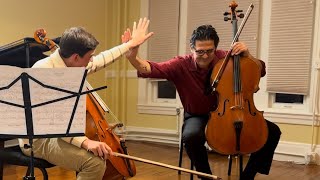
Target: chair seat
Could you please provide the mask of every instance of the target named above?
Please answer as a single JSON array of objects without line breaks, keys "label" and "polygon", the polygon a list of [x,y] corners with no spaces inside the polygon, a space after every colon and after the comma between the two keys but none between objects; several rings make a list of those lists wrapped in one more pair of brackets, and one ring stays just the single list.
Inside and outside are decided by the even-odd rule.
[{"label": "chair seat", "polygon": [[[5,163],[14,165],[25,166],[29,166],[30,161],[30,157],[23,154],[19,146],[18,145],[16,146],[10,147],[2,149],[0,149],[0,160]],[[55,166],[45,160],[37,158],[34,158],[34,167],[41,168],[49,168]]]}]

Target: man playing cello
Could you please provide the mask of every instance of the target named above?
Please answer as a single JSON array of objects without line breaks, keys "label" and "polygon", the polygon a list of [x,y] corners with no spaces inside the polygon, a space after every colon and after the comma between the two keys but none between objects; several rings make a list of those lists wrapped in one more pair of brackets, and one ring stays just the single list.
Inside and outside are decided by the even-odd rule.
[{"label": "man playing cello", "polygon": [[[208,161],[207,151],[204,145],[206,141],[205,130],[209,117],[209,113],[217,108],[217,101],[216,96],[206,92],[210,83],[208,83],[212,68],[214,67],[218,60],[226,57],[226,51],[217,49],[219,42],[219,38],[215,29],[210,25],[203,25],[196,28],[193,32],[190,39],[190,46],[191,54],[176,57],[159,63],[137,57],[138,51],[138,47],[133,48],[125,55],[131,64],[138,70],[138,76],[145,78],[155,78],[166,79],[174,83],[179,95],[185,111],[183,128],[182,132],[182,136],[188,156],[195,166],[197,171],[212,174]],[[262,174],[268,174],[272,163],[273,155],[280,138],[281,132],[278,126],[271,122],[266,120],[268,128],[268,138],[266,143],[259,151],[252,153],[245,169],[239,179],[248,180],[253,179],[258,172]],[[263,61],[253,58],[245,44],[241,42],[237,42],[233,46],[231,54],[245,56],[249,57],[255,61],[260,68],[262,77],[266,74],[265,69],[265,65]],[[130,28],[122,35],[122,42],[128,42],[131,38]]]}]

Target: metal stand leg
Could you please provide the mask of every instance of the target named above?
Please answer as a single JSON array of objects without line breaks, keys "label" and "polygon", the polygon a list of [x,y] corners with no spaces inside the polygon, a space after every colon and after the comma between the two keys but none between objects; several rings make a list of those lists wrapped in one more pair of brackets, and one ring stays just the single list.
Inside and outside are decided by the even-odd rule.
[{"label": "metal stand leg", "polygon": [[232,155],[229,155],[228,157],[229,161],[228,168],[228,176],[232,175],[231,174],[232,164],[232,157],[233,159]]}]

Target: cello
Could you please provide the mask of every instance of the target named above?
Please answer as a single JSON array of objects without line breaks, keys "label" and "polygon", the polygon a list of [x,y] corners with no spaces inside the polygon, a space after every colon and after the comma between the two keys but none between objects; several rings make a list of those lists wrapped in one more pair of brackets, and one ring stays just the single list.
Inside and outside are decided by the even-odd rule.
[{"label": "cello", "polygon": [[253,99],[253,94],[259,90],[259,83],[261,75],[261,71],[257,63],[249,57],[231,56],[232,46],[238,39],[243,28],[253,8],[253,4],[251,4],[238,30],[237,23],[237,14],[236,7],[239,5],[234,1],[232,1],[229,6],[231,9],[231,19],[230,17],[233,27],[233,35],[234,37],[229,51],[223,60],[219,60],[212,70],[211,79],[211,88],[213,92],[218,94],[218,104],[217,109],[210,114],[210,118],[207,125],[206,132],[206,136],[208,144],[211,148],[222,154],[231,155],[249,154],[257,151],[263,147],[267,140],[268,134],[267,124],[263,116],[263,112],[256,109]]},{"label": "cello", "polygon": [[[86,129],[85,134],[89,139],[104,142],[115,152],[122,154],[127,154],[127,149],[125,145],[125,140],[121,139],[115,134],[113,130],[117,127],[121,127],[124,125],[120,123],[113,126],[109,126],[109,125],[104,117],[104,113],[109,110],[104,110],[100,104],[103,101],[98,101],[98,95],[94,93],[86,95]],[[106,160],[107,168],[104,175],[103,180],[118,180],[123,179],[126,177],[133,177],[136,173],[136,169],[133,161],[128,159],[122,158],[115,156],[111,156]],[[45,45],[49,47],[50,51],[53,52],[59,47],[55,42],[50,39],[46,37],[47,32],[43,29],[37,29],[34,34],[34,38],[37,42]],[[88,90],[92,89],[90,85],[87,83]],[[108,107],[105,104],[104,107]]]}]

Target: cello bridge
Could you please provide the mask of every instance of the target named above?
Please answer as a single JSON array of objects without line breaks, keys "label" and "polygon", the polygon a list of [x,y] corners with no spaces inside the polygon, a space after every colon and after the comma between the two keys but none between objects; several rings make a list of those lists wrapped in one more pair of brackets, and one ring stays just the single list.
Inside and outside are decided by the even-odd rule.
[{"label": "cello bridge", "polygon": [[245,108],[244,107],[240,105],[236,105],[234,107],[233,105],[230,109],[232,110],[239,109],[241,110]]}]

